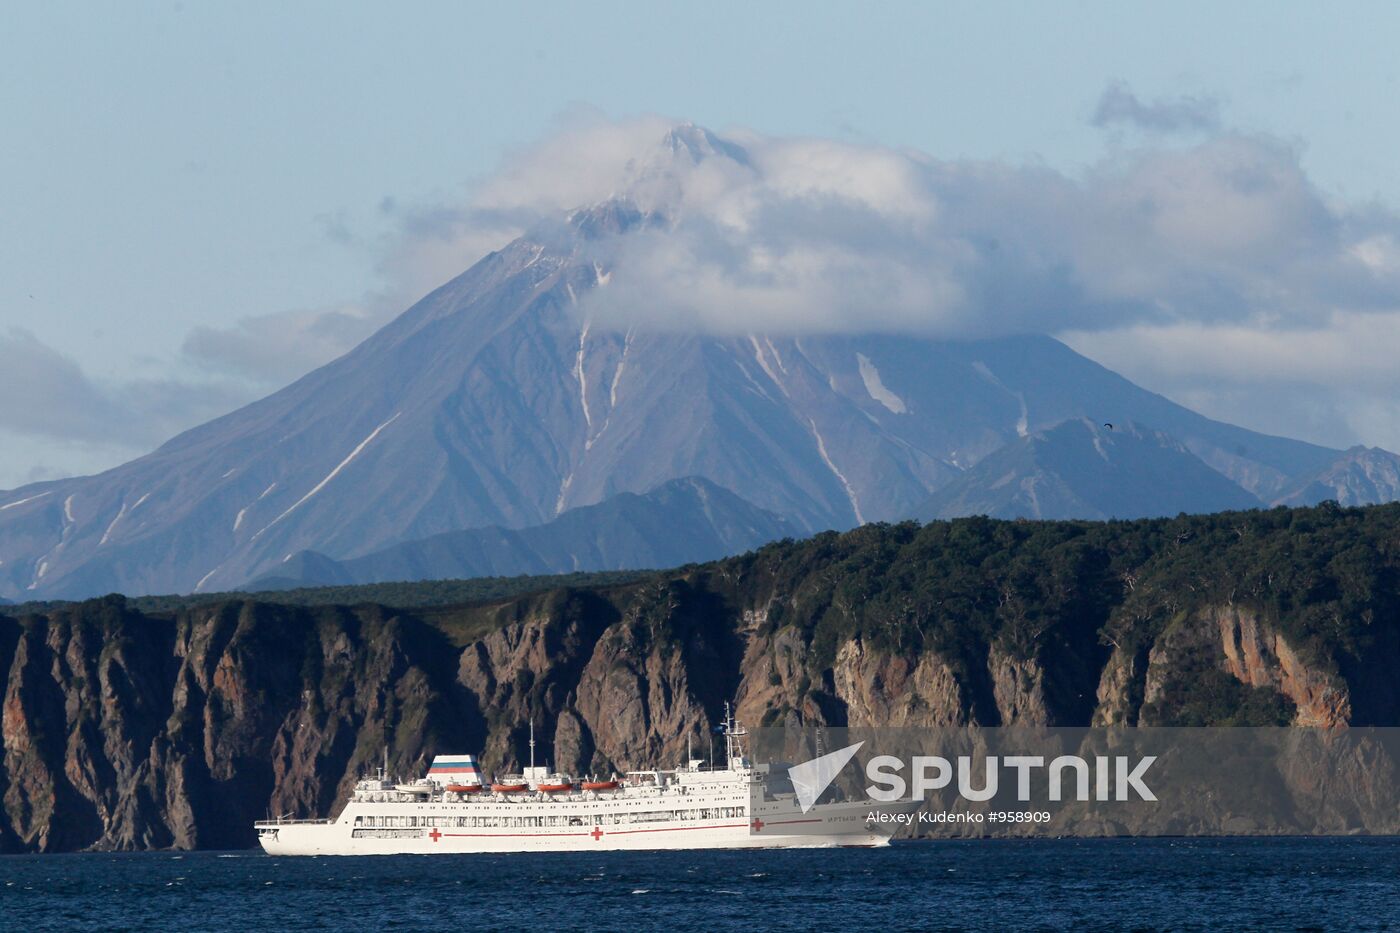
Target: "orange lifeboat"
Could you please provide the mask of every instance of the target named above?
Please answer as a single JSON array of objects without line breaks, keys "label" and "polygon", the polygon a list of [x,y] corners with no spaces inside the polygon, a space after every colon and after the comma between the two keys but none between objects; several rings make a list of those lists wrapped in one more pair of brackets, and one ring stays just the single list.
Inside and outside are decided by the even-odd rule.
[{"label": "orange lifeboat", "polygon": [[505,793],[509,793],[522,792],[528,789],[526,783],[492,783],[491,788],[492,792]]},{"label": "orange lifeboat", "polygon": [[582,789],[590,791],[611,790],[616,789],[620,786],[619,782],[614,780],[606,780],[602,781],[586,781],[582,783]]},{"label": "orange lifeboat", "polygon": [[573,791],[574,787],[573,783],[541,783],[536,786],[539,791],[550,793]]},{"label": "orange lifeboat", "polygon": [[481,784],[449,784],[444,787],[446,791],[458,794],[466,794],[479,792],[483,789]]}]

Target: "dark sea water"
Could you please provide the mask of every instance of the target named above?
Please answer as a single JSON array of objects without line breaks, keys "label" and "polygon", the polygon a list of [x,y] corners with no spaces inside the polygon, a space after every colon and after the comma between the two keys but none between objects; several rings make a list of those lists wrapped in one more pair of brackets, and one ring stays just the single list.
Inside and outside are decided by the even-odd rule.
[{"label": "dark sea water", "polygon": [[1400,930],[1400,839],[1261,840],[1110,840],[952,841],[904,843],[881,850],[807,850],[360,858],[272,858],[255,852],[0,856],[0,928],[7,930],[463,930],[669,930],[1214,929]]}]

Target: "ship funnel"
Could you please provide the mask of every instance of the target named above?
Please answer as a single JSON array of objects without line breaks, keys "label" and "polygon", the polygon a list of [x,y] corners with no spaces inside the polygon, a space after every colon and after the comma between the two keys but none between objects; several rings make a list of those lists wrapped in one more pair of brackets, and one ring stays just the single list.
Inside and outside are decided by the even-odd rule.
[{"label": "ship funnel", "polygon": [[428,779],[438,784],[450,783],[468,785],[481,784],[480,770],[474,755],[439,755],[434,758],[427,775]]}]

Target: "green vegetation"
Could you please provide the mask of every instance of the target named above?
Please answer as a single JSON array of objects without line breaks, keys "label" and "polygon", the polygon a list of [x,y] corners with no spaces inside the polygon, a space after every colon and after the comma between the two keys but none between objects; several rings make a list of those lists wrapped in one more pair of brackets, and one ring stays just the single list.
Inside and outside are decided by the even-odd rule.
[{"label": "green vegetation", "polygon": [[1247,686],[1222,669],[1211,665],[1208,654],[1195,654],[1173,668],[1162,686],[1161,696],[1144,705],[1140,715],[1142,721],[1159,725],[1180,726],[1275,726],[1290,724],[1297,709],[1289,699],[1268,688]]},{"label": "green vegetation", "polygon": [[1313,508],[1261,510],[1122,522],[1030,522],[972,518],[930,523],[872,524],[845,534],[825,533],[803,542],[783,541],[708,568],[727,579],[761,579],[777,598],[769,614],[769,625],[794,624],[809,632],[820,657],[828,663],[838,643],[855,634],[893,653],[929,649],[953,656],[994,643],[1015,656],[1028,657],[1062,644],[1083,649],[1088,642],[1131,649],[1154,641],[1171,621],[1206,605],[1243,605],[1259,610],[1293,644],[1317,659],[1364,655],[1384,626],[1400,623],[1400,504],[1346,509],[1329,502]]},{"label": "green vegetation", "polygon": [[[842,645],[855,636],[878,654],[912,657],[934,651],[952,670],[978,722],[998,721],[990,676],[994,657],[1037,662],[1046,702],[1056,722],[1089,722],[1110,655],[1126,658],[1135,671],[1124,688],[1143,721],[1164,724],[1270,724],[1290,721],[1294,707],[1271,689],[1244,686],[1223,670],[1219,633],[1204,630],[1200,610],[1236,607],[1250,611],[1282,636],[1310,669],[1348,681],[1356,722],[1393,719],[1400,700],[1389,666],[1400,653],[1400,504],[1348,509],[1326,502],[1315,508],[1260,510],[1124,522],[1000,521],[979,517],[932,523],[871,524],[843,534],[828,532],[803,541],[783,540],[738,557],[661,572],[608,573],[332,587],[272,593],[135,598],[110,610],[172,617],[195,606],[235,604],[298,607],[334,614],[348,607],[419,627],[456,648],[524,618],[548,618],[562,631],[598,633],[618,619],[635,620],[635,651],[666,644],[715,674],[715,690],[733,691],[744,647],[743,626],[794,630],[809,647],[791,690],[820,704],[831,700],[831,668]],[[1171,644],[1174,655],[1148,704],[1143,674],[1149,654]],[[13,618],[37,611],[62,615],[64,607],[32,604],[2,610]]]},{"label": "green vegetation", "polygon": [[[167,614],[198,606],[213,605],[244,599],[252,599],[264,603],[292,606],[339,606],[371,604],[403,609],[451,606],[510,599],[521,595],[568,587],[611,587],[655,576],[656,571],[603,571],[555,575],[474,578],[462,580],[441,580],[318,587],[258,592],[225,592],[204,594],[127,597],[126,605],[144,614]],[[68,601],[37,601],[3,607],[7,615],[44,614],[76,603]]]},{"label": "green vegetation", "polygon": [[[971,693],[986,696],[989,651],[1038,661],[1048,672],[1047,699],[1061,721],[1088,721],[1104,664],[1115,649],[1138,660],[1133,706],[1141,704],[1146,653],[1173,625],[1189,625],[1199,609],[1236,606],[1258,613],[1310,665],[1357,683],[1389,680],[1376,672],[1400,647],[1400,504],[1344,509],[1330,502],[1312,508],[1260,510],[1123,522],[1029,522],[970,518],[944,522],[867,526],[842,535],[827,533],[803,542],[782,541],[706,570],[717,588],[742,586],[749,605],[767,602],[769,627],[797,627],[812,644],[816,672],[831,664],[839,646],[854,635],[885,653],[909,656],[935,650]],[[1243,687],[1222,671],[1218,636],[1195,647],[1201,653],[1174,674],[1142,716],[1158,724],[1273,724],[1291,718],[1291,704],[1270,690]],[[1386,689],[1367,686],[1370,701],[1354,695],[1359,720],[1390,715]]]}]

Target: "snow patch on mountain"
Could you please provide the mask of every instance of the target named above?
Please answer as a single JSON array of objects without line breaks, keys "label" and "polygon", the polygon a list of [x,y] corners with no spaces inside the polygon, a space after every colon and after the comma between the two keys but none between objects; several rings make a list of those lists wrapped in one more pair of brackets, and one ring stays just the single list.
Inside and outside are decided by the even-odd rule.
[{"label": "snow patch on mountain", "polygon": [[829,455],[824,440],[813,419],[808,418],[808,423],[815,438],[820,456],[822,460],[841,484],[851,505],[858,525],[865,522],[855,489],[844,474],[837,467]]},{"label": "snow patch on mountain", "polygon": [[615,409],[617,404],[617,392],[632,344],[633,338],[633,331],[630,327],[625,334],[622,353],[611,382],[609,404],[611,409]]},{"label": "snow patch on mountain", "polygon": [[898,414],[903,414],[907,412],[907,407],[901,398],[885,386],[878,370],[872,361],[862,353],[856,354],[860,374],[870,397],[892,412]]},{"label": "snow patch on mountain", "polygon": [[383,430],[400,416],[401,412],[398,412],[377,427],[362,441],[324,478],[300,499],[257,533],[254,538],[260,537],[263,533],[286,517],[318,493],[328,484],[366,448]]},{"label": "snow patch on mountain", "polygon": [[779,352],[773,342],[771,337],[765,336],[764,341],[769,351],[772,355],[780,371],[785,375],[789,374],[787,368]]},{"label": "snow patch on mountain", "polygon": [[45,497],[51,495],[51,492],[44,492],[36,495],[24,498],[0,507],[0,511],[3,511],[18,507]]},{"label": "snow patch on mountain", "polygon": [[765,387],[757,381],[743,359],[736,357],[733,360],[735,365],[744,376],[749,384],[752,386],[756,393],[766,399],[772,400],[772,397]]},{"label": "snow patch on mountain", "polygon": [[978,360],[971,364],[973,369],[987,381],[1017,400],[1020,412],[1015,428],[1019,437],[1028,437],[1029,429],[1028,407],[1025,398],[1024,393],[1011,390],[996,376],[984,362]]},{"label": "snow patch on mountain", "polygon": [[562,482],[555,505],[555,515],[561,514],[564,510],[564,507],[568,492],[572,484],[575,475],[571,472]]},{"label": "snow patch on mountain", "polygon": [[[784,396],[789,396],[789,392],[767,359],[764,350],[761,346],[757,337],[752,335],[748,337],[754,350],[755,359],[773,384],[777,386]],[[772,350],[772,342],[764,338],[768,349]],[[777,360],[779,366],[781,369],[781,361]],[[778,357],[774,352],[775,359]]]},{"label": "snow patch on mountain", "polygon": [[123,503],[120,508],[118,513],[109,524],[103,534],[98,545],[100,547],[107,544],[118,524],[128,511],[127,505]]},{"label": "snow patch on mountain", "polygon": [[588,400],[586,375],[584,365],[587,338],[589,333],[589,324],[586,322],[581,330],[575,364],[574,373],[579,386],[580,394],[580,401],[587,431],[591,432],[592,420]]}]

